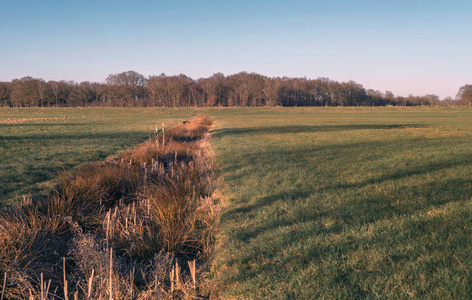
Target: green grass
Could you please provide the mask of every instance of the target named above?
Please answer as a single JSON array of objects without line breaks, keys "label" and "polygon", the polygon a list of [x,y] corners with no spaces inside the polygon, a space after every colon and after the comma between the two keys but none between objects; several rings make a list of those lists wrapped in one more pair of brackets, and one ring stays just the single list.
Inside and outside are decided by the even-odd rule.
[{"label": "green grass", "polygon": [[472,290],[472,110],[456,108],[388,108],[343,108],[233,109],[214,117],[218,124],[213,140],[221,175],[224,179],[223,195],[226,199],[221,222],[222,228],[212,268],[213,280],[221,286],[220,295],[221,299],[318,299],[365,298],[369,299],[422,298],[448,299],[469,298]]},{"label": "green grass", "polygon": [[161,129],[163,121],[168,127],[194,114],[196,110],[185,110],[130,108],[108,108],[10,109],[2,108],[0,114],[0,205],[7,205],[15,202],[24,195],[45,194],[50,190],[58,173],[64,170],[68,170],[85,162],[101,160],[133,146],[147,139],[157,125]]}]

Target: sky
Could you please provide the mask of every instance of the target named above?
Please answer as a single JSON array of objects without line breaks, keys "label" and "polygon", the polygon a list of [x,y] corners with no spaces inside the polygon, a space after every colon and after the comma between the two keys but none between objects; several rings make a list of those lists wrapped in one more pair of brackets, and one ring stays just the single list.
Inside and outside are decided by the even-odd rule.
[{"label": "sky", "polygon": [[154,1],[94,0],[0,0],[0,82],[28,76],[50,80],[66,80],[103,82],[109,74],[132,70],[147,76],[164,73],[168,75],[185,74],[195,79],[209,76],[218,72],[229,75],[243,71],[254,72],[271,77],[305,77],[315,79],[323,76],[338,81],[354,80],[368,89],[390,91],[399,96],[435,94],[443,98],[449,96],[454,97],[461,86],[472,83],[472,0],[311,0],[244,0],[234,1],[192,0]]}]

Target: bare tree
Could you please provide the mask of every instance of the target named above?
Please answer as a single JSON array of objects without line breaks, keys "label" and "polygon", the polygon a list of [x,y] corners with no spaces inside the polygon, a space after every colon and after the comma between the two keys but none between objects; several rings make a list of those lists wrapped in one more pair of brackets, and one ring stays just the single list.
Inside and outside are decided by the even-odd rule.
[{"label": "bare tree", "polygon": [[205,95],[206,101],[206,106],[224,106],[227,102],[229,89],[227,85],[225,76],[221,73],[214,73],[211,77],[207,78],[199,79],[198,82],[201,86]]},{"label": "bare tree", "polygon": [[114,91],[114,96],[122,99],[132,105],[135,100],[144,98],[146,93],[145,87],[147,82],[145,76],[134,71],[129,71],[116,74],[111,74],[106,78],[106,82]]},{"label": "bare tree", "polygon": [[262,90],[265,100],[265,105],[268,106],[275,106],[279,104],[278,101],[278,92],[280,84],[279,85],[279,80],[271,78],[264,78],[264,86]]},{"label": "bare tree", "polygon": [[24,77],[20,79],[16,79],[12,81],[12,86],[11,101],[14,106],[26,107],[30,107],[39,106],[40,102],[40,95],[38,85],[39,80],[28,76],[29,77]]},{"label": "bare tree", "polygon": [[11,83],[5,82],[0,82],[0,106],[11,106],[10,96],[11,92]]},{"label": "bare tree", "polygon": [[70,85],[67,82],[63,81],[49,81],[48,83],[52,91],[52,92],[54,99],[54,104],[57,108],[60,105],[65,105],[69,96],[70,89]]}]

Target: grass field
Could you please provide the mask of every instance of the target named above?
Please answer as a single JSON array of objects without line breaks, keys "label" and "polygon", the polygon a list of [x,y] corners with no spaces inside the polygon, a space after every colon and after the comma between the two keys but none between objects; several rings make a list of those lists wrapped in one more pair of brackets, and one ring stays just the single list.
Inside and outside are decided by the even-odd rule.
[{"label": "grass field", "polygon": [[229,110],[225,116],[217,116],[218,127],[212,136],[220,170],[225,182],[223,194],[226,198],[220,238],[213,264],[213,279],[221,285],[220,297],[224,299],[319,299],[365,298],[369,299],[422,298],[448,299],[469,298],[472,292],[472,110],[451,108],[314,108]]},{"label": "grass field", "polygon": [[[171,124],[195,114],[206,114],[216,121],[212,143],[216,156],[217,170],[224,181],[221,191],[224,200],[220,232],[211,267],[212,282],[221,299],[268,299],[365,298],[369,299],[422,298],[449,299],[468,298],[472,292],[472,149],[472,110],[468,108],[446,108],[426,107],[336,108],[249,108],[165,110],[157,109],[0,109],[0,174],[1,186],[0,199],[7,202],[26,192],[42,192],[50,185],[58,169],[73,167],[85,161],[103,159],[147,138],[150,131],[164,121]],[[6,119],[26,119],[13,124]]]}]

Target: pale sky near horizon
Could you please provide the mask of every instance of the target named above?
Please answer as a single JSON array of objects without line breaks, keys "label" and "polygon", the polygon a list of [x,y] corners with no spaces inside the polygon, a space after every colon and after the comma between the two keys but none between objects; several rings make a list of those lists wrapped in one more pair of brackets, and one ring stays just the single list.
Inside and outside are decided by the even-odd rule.
[{"label": "pale sky near horizon", "polygon": [[103,82],[109,74],[133,70],[145,75],[173,75],[183,73],[195,79],[219,72],[229,75],[242,71],[253,72],[272,77],[282,76],[315,78],[326,77],[339,81],[354,80],[368,89],[388,91],[400,96],[434,94],[455,97],[459,87],[472,82],[472,1],[406,0],[291,0],[190,1],[178,0],[174,1],[44,0],[0,0],[0,82],[28,76],[50,80],[66,80]]}]

